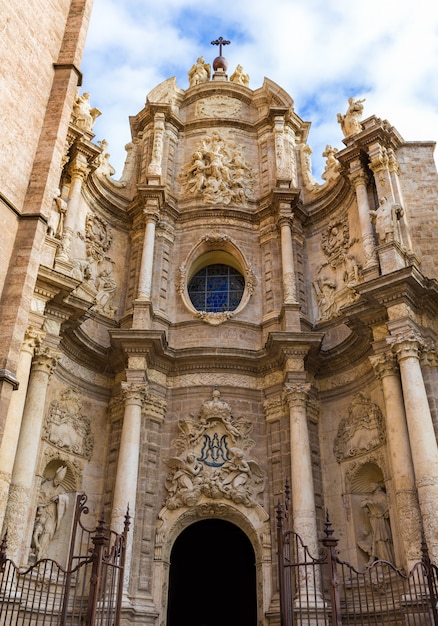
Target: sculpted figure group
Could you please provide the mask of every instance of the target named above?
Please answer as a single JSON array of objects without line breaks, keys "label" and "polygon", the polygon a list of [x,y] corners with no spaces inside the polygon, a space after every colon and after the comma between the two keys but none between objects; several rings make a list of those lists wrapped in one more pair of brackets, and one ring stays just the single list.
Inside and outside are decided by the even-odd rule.
[{"label": "sculpted figure group", "polygon": [[220,203],[227,204],[243,204],[251,192],[253,178],[250,166],[246,162],[243,156],[241,148],[234,142],[225,142],[216,132],[204,139],[199,149],[194,152],[191,160],[179,176],[179,180],[186,192],[191,195],[202,194],[206,202],[210,204]]}]

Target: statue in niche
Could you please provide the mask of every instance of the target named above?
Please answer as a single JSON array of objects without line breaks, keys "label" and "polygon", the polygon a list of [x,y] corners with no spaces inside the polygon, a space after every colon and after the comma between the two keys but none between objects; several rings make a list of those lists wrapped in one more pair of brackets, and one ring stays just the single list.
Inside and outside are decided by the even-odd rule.
[{"label": "statue in niche", "polygon": [[322,174],[322,179],[326,181],[327,183],[338,178],[341,166],[339,162],[336,157],[336,154],[339,150],[327,144],[326,148],[322,154],[322,156],[326,158],[325,168]]},{"label": "statue in niche", "polygon": [[362,539],[358,543],[359,547],[368,554],[370,563],[377,559],[385,560],[394,563],[394,558],[393,545],[389,517],[389,511],[387,495],[378,483],[370,483],[370,493],[361,499],[361,506],[367,514],[370,526],[370,529],[362,529]]},{"label": "statue in niche", "polygon": [[166,505],[169,509],[195,505],[202,496],[213,499],[224,498],[251,508],[257,504],[257,497],[264,487],[264,477],[258,462],[247,454],[255,442],[248,437],[253,425],[246,419],[233,417],[229,404],[220,399],[220,392],[216,389],[211,400],[204,403],[197,418],[193,416],[178,422],[180,434],[172,445],[181,450],[181,454],[166,461],[170,471],[164,484],[168,493]]},{"label": "statue in niche", "polygon": [[248,86],[250,81],[250,79],[249,75],[244,73],[243,70],[242,65],[238,64],[235,71],[234,72],[231,76],[230,78],[230,82],[232,82],[246,86]]},{"label": "statue in niche", "polygon": [[189,86],[192,87],[202,83],[206,82],[210,79],[211,73],[211,68],[210,64],[205,63],[204,58],[202,56],[197,59],[196,63],[192,66],[188,73],[189,82]]},{"label": "statue in niche", "polygon": [[349,106],[345,115],[338,113],[337,118],[345,137],[361,132],[362,128],[361,121],[364,107],[363,105],[366,99],[356,100],[353,96],[348,99]]},{"label": "statue in niche", "polygon": [[252,192],[253,180],[252,172],[243,155],[241,147],[235,142],[225,141],[218,133],[214,133],[209,137],[203,140],[201,145],[194,153],[190,161],[184,168],[178,179],[183,187],[185,192],[191,195],[200,193],[208,204],[242,204],[246,202]]},{"label": "statue in niche", "polygon": [[380,446],[385,440],[385,433],[383,417],[380,408],[361,392],[358,392],[353,398],[348,410],[348,417],[342,419],[340,423],[334,445],[334,452],[337,462],[366,453]]},{"label": "statue in niche", "polygon": [[101,111],[94,107],[92,108],[90,104],[90,94],[87,92],[79,96],[79,91],[78,91],[75,102],[73,106],[73,115],[75,118],[76,125],[84,131],[91,132],[97,117],[101,115]]},{"label": "statue in niche", "polygon": [[389,242],[399,238],[396,236],[398,232],[398,222],[403,215],[403,210],[401,206],[397,204],[392,204],[388,202],[387,198],[383,196],[379,200],[379,207],[375,210],[369,211],[372,223],[374,222],[379,242],[381,244]]},{"label": "statue in niche", "polygon": [[56,532],[59,528],[61,522],[65,514],[68,504],[68,494],[64,492],[62,483],[66,476],[67,472],[67,466],[60,466],[53,477],[44,479],[41,485],[31,544],[37,561],[47,554],[47,549]]}]

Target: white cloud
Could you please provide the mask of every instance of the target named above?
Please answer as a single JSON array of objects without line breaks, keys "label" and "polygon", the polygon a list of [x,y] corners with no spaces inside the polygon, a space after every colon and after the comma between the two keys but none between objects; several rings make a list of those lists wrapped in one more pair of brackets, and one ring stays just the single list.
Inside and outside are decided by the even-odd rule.
[{"label": "white cloud", "polygon": [[366,98],[364,116],[374,115],[390,121],[406,141],[438,140],[438,7],[427,0],[417,0],[414,4],[405,0],[368,0],[359,4],[346,0],[276,0],[260,3],[249,0],[222,0],[221,4],[210,0],[161,0],[157,2],[138,0],[95,0],[83,64],[84,89],[91,92],[92,103],[103,111],[94,128],[96,139],[107,138],[112,163],[120,175],[125,157],[124,145],[130,140],[128,117],[139,112],[144,105],[147,93],[160,82],[176,74],[179,87],[188,88],[187,72],[198,56],[203,55],[210,63],[219,52],[209,42],[221,35],[233,42],[223,49],[231,72],[239,62],[251,76],[250,88],[258,88],[266,75],[286,90],[294,98],[296,112],[312,125],[308,140],[313,150],[313,162],[316,176],[320,176],[324,163],[322,152],[327,144],[342,148],[342,135],[336,117],[338,112],[344,113],[349,95]]}]

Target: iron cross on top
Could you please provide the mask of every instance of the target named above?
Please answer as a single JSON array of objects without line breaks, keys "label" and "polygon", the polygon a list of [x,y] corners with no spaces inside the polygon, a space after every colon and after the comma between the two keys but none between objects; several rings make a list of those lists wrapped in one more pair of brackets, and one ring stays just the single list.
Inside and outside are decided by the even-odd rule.
[{"label": "iron cross on top", "polygon": [[222,56],[222,46],[227,45],[231,43],[229,40],[224,40],[222,36],[217,39],[218,40],[211,41],[211,45],[219,45],[219,56]]}]

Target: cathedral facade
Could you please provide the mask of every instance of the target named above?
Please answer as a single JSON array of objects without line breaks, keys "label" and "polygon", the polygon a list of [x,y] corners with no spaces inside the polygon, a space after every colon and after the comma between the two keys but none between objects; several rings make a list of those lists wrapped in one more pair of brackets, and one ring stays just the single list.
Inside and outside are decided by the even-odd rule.
[{"label": "cathedral facade", "polygon": [[189,87],[183,90],[172,77],[150,91],[144,108],[130,119],[132,137],[121,177],[115,180],[105,141],[94,141],[93,124],[99,113],[88,93],[81,93],[79,68],[91,2],[75,0],[48,8],[46,18],[60,27],[49,48],[38,47],[36,95],[26,91],[26,59],[21,49],[12,60],[23,65],[23,84],[13,78],[4,104],[15,121],[3,129],[0,202],[2,216],[0,525],[8,532],[8,556],[24,566],[44,557],[65,561],[76,494],[87,493],[91,517],[96,521],[103,510],[112,529],[122,530],[127,508],[131,519],[122,613],[125,624],[215,624],[208,612],[216,612],[224,624],[230,606],[240,602],[239,625],[279,624],[276,530],[276,508],[290,482],[290,523],[316,556],[327,512],[338,537],[341,556],[360,568],[376,558],[388,559],[407,572],[420,558],[423,533],[433,560],[438,561],[438,370],[437,349],[438,178],[433,158],[434,142],[405,141],[389,121],[364,112],[364,102],[351,98],[338,120],[343,149],[327,148],[323,184],[313,179],[308,138],[310,123],[299,118],[290,95],[268,78],[255,88],[241,66],[230,72],[221,54],[211,65],[201,57],[188,69]]}]

